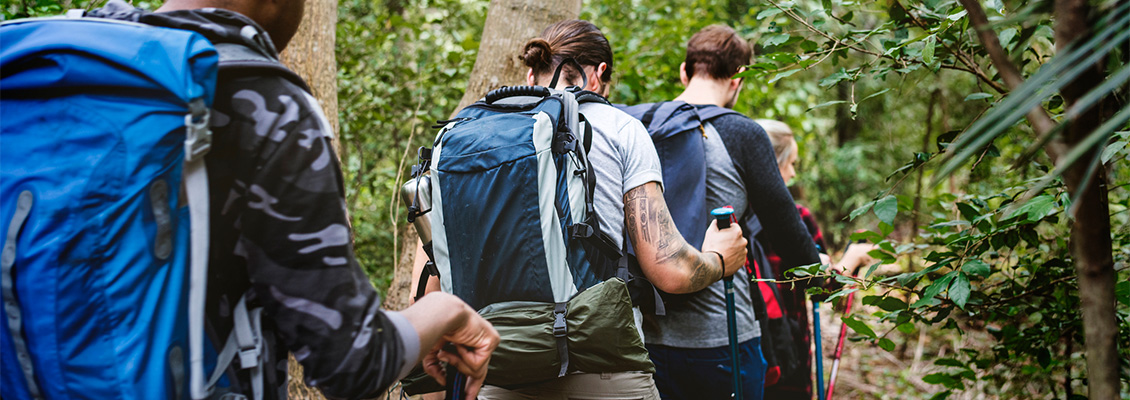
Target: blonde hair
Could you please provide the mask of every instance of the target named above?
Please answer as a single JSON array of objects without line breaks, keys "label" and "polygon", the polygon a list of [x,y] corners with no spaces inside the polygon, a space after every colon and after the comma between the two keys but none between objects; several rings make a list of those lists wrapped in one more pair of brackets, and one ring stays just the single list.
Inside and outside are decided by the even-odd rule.
[{"label": "blonde hair", "polygon": [[772,144],[778,165],[784,164],[789,158],[796,144],[793,131],[785,123],[775,120],[758,119],[754,121],[761,126],[767,134]]}]

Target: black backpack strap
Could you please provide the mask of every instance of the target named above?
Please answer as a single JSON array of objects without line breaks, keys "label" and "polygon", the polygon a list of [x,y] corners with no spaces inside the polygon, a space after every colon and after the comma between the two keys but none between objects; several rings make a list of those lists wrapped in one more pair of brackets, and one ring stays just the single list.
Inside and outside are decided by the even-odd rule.
[{"label": "black backpack strap", "polygon": [[594,92],[586,90],[575,92],[575,98],[578,104],[591,103],[600,103],[608,105],[612,105],[606,98]]},{"label": "black backpack strap", "polygon": [[585,118],[583,114],[578,114],[579,122],[583,123],[584,129],[583,145],[579,148],[573,145],[573,150],[582,166],[575,173],[584,175],[584,186],[585,218],[583,223],[570,224],[568,228],[570,236],[577,238],[588,238],[599,232],[599,220],[596,216],[594,196],[595,196],[595,175],[588,157],[588,153],[591,149],[591,144],[593,132],[591,125]]},{"label": "black backpack strap", "polygon": [[248,46],[236,43],[224,43],[215,44],[220,59],[219,63],[220,73],[226,77],[234,78],[238,77],[270,75],[282,77],[306,91],[311,92],[310,88],[304,80],[294,72],[283,65],[276,59]]},{"label": "black backpack strap", "polygon": [[650,127],[650,124],[653,119],[656,112],[664,102],[657,102],[651,107],[643,115],[640,120],[645,127],[645,128]]},{"label": "black backpack strap", "polygon": [[424,269],[421,273],[417,286],[416,295],[413,300],[417,301],[426,294],[425,291],[427,287],[427,284],[431,276],[439,277],[439,272],[433,261],[434,260],[432,242],[430,241],[422,245],[428,259]]},{"label": "black backpack strap", "polygon": [[697,113],[701,122],[705,122],[718,117],[731,114],[743,115],[731,109],[712,105],[711,106],[701,107],[696,107]]}]

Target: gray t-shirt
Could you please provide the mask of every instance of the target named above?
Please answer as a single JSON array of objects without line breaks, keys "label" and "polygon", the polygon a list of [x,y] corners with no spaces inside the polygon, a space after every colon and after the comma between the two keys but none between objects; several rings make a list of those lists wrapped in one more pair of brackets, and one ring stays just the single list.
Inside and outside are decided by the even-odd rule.
[{"label": "gray t-shirt", "polygon": [[589,156],[590,162],[595,173],[597,187],[594,197],[594,206],[596,210],[601,230],[613,240],[618,247],[622,247],[624,238],[624,206],[623,197],[629,190],[652,181],[662,184],[661,166],[657,153],[648,133],[641,123],[627,114],[611,106],[598,103],[585,103],[580,106],[580,111],[593,126],[593,138]]},{"label": "gray t-shirt", "polygon": [[[714,348],[728,345],[728,325],[723,282],[719,281],[692,295],[685,303],[669,304],[665,316],[654,317],[655,324],[645,324],[645,343],[684,348]],[[703,142],[706,156],[707,174],[706,213],[715,208],[729,205],[733,207],[739,220],[744,220],[748,211],[745,186],[718,132],[710,124],[706,124]],[[750,296],[750,276],[742,267],[734,276],[735,302],[739,343],[761,336],[759,325],[756,320]]]}]

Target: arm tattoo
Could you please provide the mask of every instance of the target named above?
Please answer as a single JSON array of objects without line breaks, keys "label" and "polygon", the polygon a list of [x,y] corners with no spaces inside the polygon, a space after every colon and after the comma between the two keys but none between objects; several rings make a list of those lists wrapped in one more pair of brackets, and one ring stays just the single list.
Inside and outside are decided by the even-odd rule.
[{"label": "arm tattoo", "polygon": [[678,268],[689,272],[690,281],[685,283],[685,287],[697,290],[704,288],[722,276],[722,266],[716,266],[684,240],[674,224],[662,195],[655,184],[645,184],[630,190],[625,196],[625,220],[630,236],[654,246],[656,261],[661,264],[673,264]]}]

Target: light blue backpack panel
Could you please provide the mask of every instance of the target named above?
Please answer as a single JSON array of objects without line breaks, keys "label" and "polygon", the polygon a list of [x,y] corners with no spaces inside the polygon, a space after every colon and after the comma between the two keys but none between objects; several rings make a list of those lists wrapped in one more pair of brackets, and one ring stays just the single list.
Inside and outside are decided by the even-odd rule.
[{"label": "light blue backpack panel", "polygon": [[4,229],[3,270],[4,327],[0,331],[2,370],[2,398],[176,399],[189,397],[189,280],[190,224],[182,184],[187,122],[204,123],[213,95],[219,57],[211,44],[199,34],[187,31],[89,19],[42,19],[7,22],[0,29],[0,228]]}]

